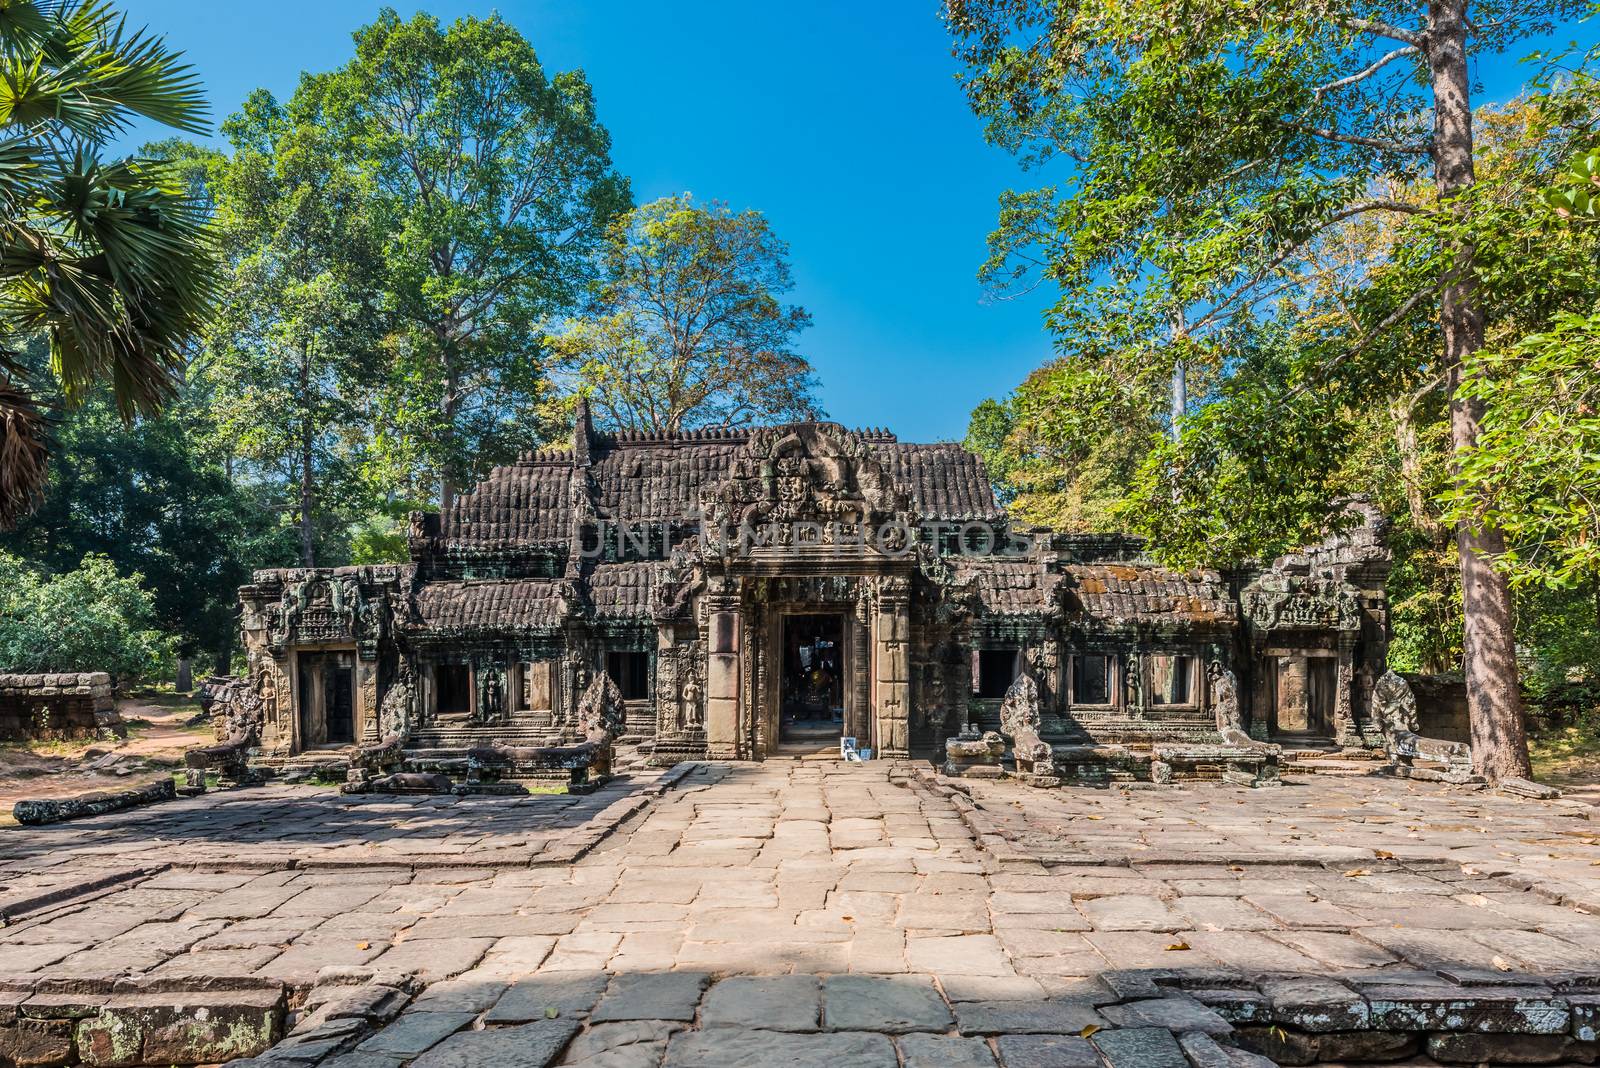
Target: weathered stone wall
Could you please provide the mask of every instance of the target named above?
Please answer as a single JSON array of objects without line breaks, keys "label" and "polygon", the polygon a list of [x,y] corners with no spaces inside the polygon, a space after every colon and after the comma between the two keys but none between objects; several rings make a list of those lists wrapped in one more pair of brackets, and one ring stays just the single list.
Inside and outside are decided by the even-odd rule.
[{"label": "weathered stone wall", "polygon": [[122,720],[116,710],[111,676],[103,672],[87,673],[33,674],[0,674],[0,740],[47,740],[71,738],[120,736],[123,732]]},{"label": "weathered stone wall", "polygon": [[1403,676],[1411,687],[1417,701],[1419,728],[1418,733],[1424,737],[1452,741],[1470,742],[1470,730],[1465,683],[1458,677],[1446,675],[1429,675],[1407,674]]}]

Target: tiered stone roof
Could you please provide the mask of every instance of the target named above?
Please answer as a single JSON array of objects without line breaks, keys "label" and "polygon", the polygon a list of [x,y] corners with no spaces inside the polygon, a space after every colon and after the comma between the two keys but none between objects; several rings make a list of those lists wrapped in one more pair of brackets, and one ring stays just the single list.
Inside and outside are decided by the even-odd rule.
[{"label": "tiered stone roof", "polygon": [[1111,624],[1165,623],[1182,621],[1192,624],[1234,624],[1238,613],[1223,577],[1216,571],[1179,572],[1143,563],[1067,564],[1069,606],[1074,602],[1086,616]]},{"label": "tiered stone roof", "polygon": [[435,582],[424,585],[417,593],[415,600],[420,634],[430,636],[462,636],[531,633],[559,628],[563,615],[560,579],[519,579],[514,580],[476,580]]}]

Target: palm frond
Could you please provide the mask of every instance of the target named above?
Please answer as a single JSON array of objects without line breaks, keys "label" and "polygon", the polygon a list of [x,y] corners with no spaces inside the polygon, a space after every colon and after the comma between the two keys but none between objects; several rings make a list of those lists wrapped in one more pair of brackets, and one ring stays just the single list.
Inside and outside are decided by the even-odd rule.
[{"label": "palm frond", "polygon": [[22,377],[10,360],[0,359],[0,530],[11,530],[20,518],[29,513],[43,494],[48,475],[47,429],[49,421],[34,395],[21,384]]}]

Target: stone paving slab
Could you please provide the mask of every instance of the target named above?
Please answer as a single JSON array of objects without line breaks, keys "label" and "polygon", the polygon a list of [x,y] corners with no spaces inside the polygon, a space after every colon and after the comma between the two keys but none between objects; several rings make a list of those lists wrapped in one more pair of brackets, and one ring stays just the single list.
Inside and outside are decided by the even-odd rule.
[{"label": "stone paving slab", "polygon": [[1293,1060],[1378,1055],[1485,1056],[1512,1036],[1571,1059],[1598,1053],[1600,918],[1585,908],[1600,899],[1600,842],[1583,807],[1505,799],[1428,784],[1348,779],[1266,792],[1212,784],[1165,790],[1035,790],[1009,783],[948,783],[906,765],[772,761],[762,765],[686,765],[673,776],[584,798],[354,799],[303,788],[224,793],[146,813],[144,834],[115,815],[72,826],[76,841],[33,829],[0,838],[0,864],[20,882],[57,887],[164,860],[156,869],[58,898],[0,928],[0,988],[37,994],[53,983],[186,983],[280,982],[302,998],[333,976],[408,973],[427,987],[375,1035],[329,1020],[260,1062],[335,1065],[476,1063],[1022,1065],[1260,1064],[1263,1051]]}]

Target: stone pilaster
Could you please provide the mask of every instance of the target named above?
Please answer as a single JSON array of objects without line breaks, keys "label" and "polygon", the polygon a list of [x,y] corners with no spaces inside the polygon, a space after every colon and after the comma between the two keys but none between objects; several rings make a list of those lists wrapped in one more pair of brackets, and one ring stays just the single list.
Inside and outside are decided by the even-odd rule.
[{"label": "stone pilaster", "polygon": [[880,756],[888,758],[908,757],[910,708],[911,704],[909,582],[902,576],[880,578],[873,630],[874,665],[874,705],[877,718],[877,739]]},{"label": "stone pilaster", "polygon": [[725,579],[720,588],[708,594],[709,631],[707,656],[706,713],[707,756],[711,759],[737,759],[741,756],[739,740],[740,736],[741,705],[740,640],[742,625],[737,586]]}]

